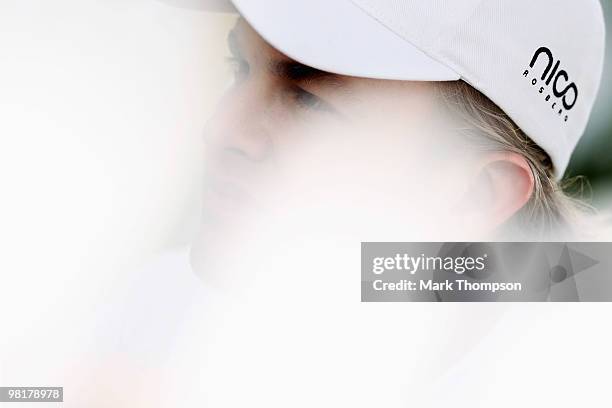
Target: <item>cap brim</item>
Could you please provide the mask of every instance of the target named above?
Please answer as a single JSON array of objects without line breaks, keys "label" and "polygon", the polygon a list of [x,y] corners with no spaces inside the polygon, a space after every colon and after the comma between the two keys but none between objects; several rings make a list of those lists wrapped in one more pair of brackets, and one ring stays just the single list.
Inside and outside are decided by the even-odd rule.
[{"label": "cap brim", "polygon": [[448,81],[461,79],[459,75],[446,66],[432,58],[367,14],[349,0],[301,0],[297,1],[279,0],[232,0],[233,6],[228,1],[218,0],[163,0],[175,4],[211,11],[230,11],[236,9],[263,38],[275,48],[289,57],[301,63],[327,72],[358,77],[395,80],[432,81]]}]

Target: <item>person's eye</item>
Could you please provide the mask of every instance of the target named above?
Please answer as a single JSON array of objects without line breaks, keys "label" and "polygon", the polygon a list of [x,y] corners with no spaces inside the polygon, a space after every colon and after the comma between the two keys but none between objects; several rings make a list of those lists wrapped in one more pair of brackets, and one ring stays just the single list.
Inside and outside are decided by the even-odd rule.
[{"label": "person's eye", "polygon": [[250,67],[247,61],[243,59],[235,57],[228,57],[226,60],[230,67],[231,67],[235,82],[239,82],[242,81],[248,77],[250,69]]},{"label": "person's eye", "polygon": [[333,109],[324,101],[315,95],[311,93],[300,88],[296,88],[293,90],[295,101],[300,107],[305,108],[310,110],[325,111],[333,111]]}]

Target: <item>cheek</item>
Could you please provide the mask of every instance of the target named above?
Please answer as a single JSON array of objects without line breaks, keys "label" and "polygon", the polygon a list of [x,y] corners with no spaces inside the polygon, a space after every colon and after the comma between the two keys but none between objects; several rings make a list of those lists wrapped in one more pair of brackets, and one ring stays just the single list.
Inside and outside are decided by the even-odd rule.
[{"label": "cheek", "polygon": [[424,82],[408,82],[355,79],[345,87],[350,91],[336,101],[334,96],[329,96],[331,100],[346,109],[345,115],[355,120],[374,122],[405,124],[422,122],[430,120],[435,108],[435,91],[431,84]]}]

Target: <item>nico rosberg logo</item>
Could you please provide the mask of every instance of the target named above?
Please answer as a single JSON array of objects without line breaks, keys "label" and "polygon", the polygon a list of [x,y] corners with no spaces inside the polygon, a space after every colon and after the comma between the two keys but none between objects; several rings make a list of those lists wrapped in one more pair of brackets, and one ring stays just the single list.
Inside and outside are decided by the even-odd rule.
[{"label": "nico rosberg logo", "polygon": [[[578,97],[578,87],[574,82],[570,82],[570,75],[563,69],[561,69],[561,61],[554,58],[551,50],[546,47],[540,47],[535,52],[529,65],[529,69],[524,69],[523,76],[526,78],[531,78],[531,85],[537,88],[540,94],[545,95],[544,100],[551,104],[551,110],[554,112],[566,122],[569,118],[568,113],[576,104]],[[534,69],[534,73],[530,74],[530,69]],[[543,67],[543,71],[538,71]]]}]

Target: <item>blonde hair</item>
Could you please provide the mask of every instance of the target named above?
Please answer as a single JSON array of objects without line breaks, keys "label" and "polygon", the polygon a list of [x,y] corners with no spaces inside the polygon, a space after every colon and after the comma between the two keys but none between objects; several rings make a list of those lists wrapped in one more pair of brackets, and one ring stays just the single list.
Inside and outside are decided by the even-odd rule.
[{"label": "blonde hair", "polygon": [[489,151],[515,152],[523,156],[529,165],[534,176],[534,189],[530,200],[513,218],[505,227],[506,231],[515,234],[518,230],[534,238],[573,236],[580,230],[588,214],[593,214],[595,210],[587,204],[589,185],[583,177],[575,177],[564,180],[560,183],[555,180],[553,164],[548,154],[531,139],[494,103],[479,91],[463,81],[437,82],[438,93],[445,109],[462,123],[461,129],[463,134],[480,148]]}]

